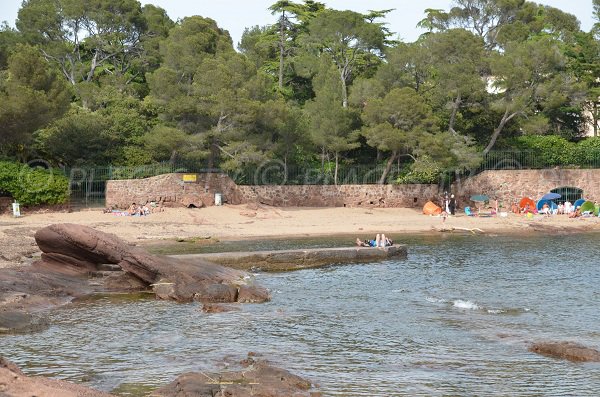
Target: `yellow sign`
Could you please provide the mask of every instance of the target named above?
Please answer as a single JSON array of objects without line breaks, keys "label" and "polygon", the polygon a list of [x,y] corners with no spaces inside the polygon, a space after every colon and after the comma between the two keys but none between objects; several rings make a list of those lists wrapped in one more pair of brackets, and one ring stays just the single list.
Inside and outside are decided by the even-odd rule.
[{"label": "yellow sign", "polygon": [[197,182],[197,175],[195,174],[184,174],[182,177],[184,182]]}]

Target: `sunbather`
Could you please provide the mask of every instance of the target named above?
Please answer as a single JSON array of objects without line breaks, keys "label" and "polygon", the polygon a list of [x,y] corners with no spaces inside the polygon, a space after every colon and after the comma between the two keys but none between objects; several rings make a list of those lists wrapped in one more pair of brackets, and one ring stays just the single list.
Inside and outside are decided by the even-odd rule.
[{"label": "sunbather", "polygon": [[384,247],[393,245],[393,241],[385,236],[385,234],[377,234],[375,239],[373,240],[365,239],[367,240],[362,240],[358,238],[356,238],[356,243],[358,246],[367,247]]}]

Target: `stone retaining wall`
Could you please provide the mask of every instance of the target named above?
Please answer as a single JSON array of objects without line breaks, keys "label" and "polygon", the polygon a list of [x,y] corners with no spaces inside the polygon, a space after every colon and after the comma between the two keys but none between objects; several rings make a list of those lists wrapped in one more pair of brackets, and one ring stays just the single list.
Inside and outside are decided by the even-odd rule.
[{"label": "stone retaining wall", "polygon": [[573,187],[582,189],[584,198],[594,201],[600,201],[600,169],[564,169],[556,168],[541,170],[496,170],[483,172],[471,178],[455,183],[452,190],[463,204],[469,201],[469,197],[476,194],[484,194],[492,198],[496,197],[507,206],[523,197],[529,197],[536,200],[553,189],[564,187]]},{"label": "stone retaining wall", "polygon": [[133,203],[142,204],[153,201],[168,206],[202,207],[214,205],[215,193],[221,193],[224,202],[232,204],[258,203],[276,206],[347,207],[422,207],[426,201],[438,196],[438,185],[313,185],[291,186],[268,185],[260,186],[237,186],[226,174],[169,174],[143,179],[121,180],[108,181],[106,188],[106,207],[126,209]]},{"label": "stone retaining wall", "polygon": [[[193,206],[198,207],[214,205],[215,193],[221,193],[224,202],[232,204],[259,203],[276,206],[347,207],[411,207],[420,208],[430,199],[438,204],[440,195],[437,185],[303,185],[297,186],[285,185],[237,186],[226,174],[210,173],[208,174],[169,174],[143,179],[111,181],[107,182],[106,201],[107,207],[126,208],[133,203],[144,203],[152,201],[169,206]],[[585,199],[600,201],[600,170],[549,169],[545,170],[502,170],[486,171],[471,178],[456,182],[451,191],[456,194],[461,208],[470,203],[469,198],[475,194],[485,194],[492,198],[496,197],[507,206],[512,202],[526,196],[536,199],[553,189],[563,187],[574,187],[582,189]]]},{"label": "stone retaining wall", "polygon": [[142,204],[154,202],[167,206],[201,207],[214,205],[215,193],[221,193],[228,202],[237,204],[243,202],[236,185],[227,175],[216,173],[206,173],[202,174],[166,174],[150,178],[125,180],[112,180],[107,182],[106,189],[106,207],[126,209],[133,203]]},{"label": "stone retaining wall", "polygon": [[421,207],[429,200],[438,196],[438,185],[411,184],[411,185],[314,185],[284,186],[265,185],[257,186],[237,186],[244,198],[249,202],[257,202],[275,206],[348,207]]}]

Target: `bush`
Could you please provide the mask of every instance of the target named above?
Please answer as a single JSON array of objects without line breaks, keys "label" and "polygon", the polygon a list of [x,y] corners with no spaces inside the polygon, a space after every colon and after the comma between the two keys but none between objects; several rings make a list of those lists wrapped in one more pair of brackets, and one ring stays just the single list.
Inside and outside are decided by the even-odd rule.
[{"label": "bush", "polygon": [[396,180],[396,184],[434,184],[438,182],[441,174],[441,169],[436,162],[424,156],[425,157],[419,159],[408,168],[406,172],[401,174]]},{"label": "bush", "polygon": [[27,165],[13,162],[3,161],[0,164],[0,190],[9,194],[17,201],[23,205],[61,204],[66,202],[68,198],[69,186],[69,182],[66,176],[59,171],[49,170],[38,168],[32,168]]},{"label": "bush", "polygon": [[574,157],[576,164],[585,167],[594,167],[600,165],[600,137],[592,137],[581,140],[575,147]]},{"label": "bush", "polygon": [[559,136],[553,135],[525,135],[515,139],[515,144],[519,149],[532,151],[535,155],[536,159],[539,164],[532,164],[530,165],[543,168],[552,166],[573,164],[576,160],[574,155],[575,149],[575,144]]}]

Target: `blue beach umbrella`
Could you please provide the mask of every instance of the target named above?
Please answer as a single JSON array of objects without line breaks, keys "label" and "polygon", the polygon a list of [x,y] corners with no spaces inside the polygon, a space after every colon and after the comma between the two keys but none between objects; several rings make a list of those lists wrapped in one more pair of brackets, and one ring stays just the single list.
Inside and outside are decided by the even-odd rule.
[{"label": "blue beach umbrella", "polygon": [[553,200],[557,199],[561,197],[561,195],[556,193],[545,193],[541,198],[541,200]]},{"label": "blue beach umbrella", "polygon": [[557,209],[557,204],[554,202],[550,200],[545,199],[541,199],[537,202],[536,207],[539,212],[543,207],[544,204],[547,203],[550,209],[555,210],[553,209]]}]

